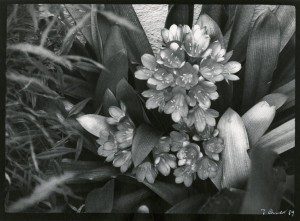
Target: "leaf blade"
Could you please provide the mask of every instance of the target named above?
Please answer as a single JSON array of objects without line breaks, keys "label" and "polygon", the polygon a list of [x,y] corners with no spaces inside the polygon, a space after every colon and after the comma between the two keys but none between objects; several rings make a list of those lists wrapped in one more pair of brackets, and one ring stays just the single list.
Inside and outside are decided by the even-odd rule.
[{"label": "leaf blade", "polygon": [[260,148],[271,149],[278,154],[280,154],[294,147],[295,147],[295,118],[294,118],[274,129],[259,139],[259,140],[255,146],[259,146]]},{"label": "leaf blade", "polygon": [[100,136],[100,132],[104,130],[109,130],[109,126],[106,121],[106,117],[105,117],[98,115],[92,114],[89,114],[78,117],[77,119],[76,119],[83,128],[87,131],[95,136],[99,137]]},{"label": "leaf blade", "polygon": [[[222,176],[220,186],[223,188],[232,187],[237,188],[243,185],[247,179],[249,173],[250,167],[250,160],[247,151],[249,144],[245,127],[241,118],[236,112],[229,108],[223,115],[220,119],[218,123],[217,127],[219,131],[219,136],[223,139],[225,147],[221,155],[222,165],[220,169],[223,172],[217,175]],[[218,179],[217,177],[214,179]]]},{"label": "leaf blade", "polygon": [[135,166],[138,166],[148,155],[155,146],[157,143],[159,139],[159,134],[154,130],[146,124],[141,124],[137,129],[135,135],[133,139],[132,148],[132,159]]},{"label": "leaf blade", "polygon": [[102,188],[96,189],[94,190],[89,193],[86,198],[86,204],[85,202],[86,208],[86,212],[89,213],[109,213],[111,212],[113,207],[114,187],[114,180],[109,180]]},{"label": "leaf blade", "polygon": [[248,136],[249,144],[250,148],[254,146],[257,141],[259,140],[269,127],[271,124],[275,116],[275,106],[271,106],[265,101],[261,101],[255,105],[245,113],[242,117],[243,122],[245,126]]},{"label": "leaf blade", "polygon": [[246,109],[255,104],[255,103],[269,92],[274,70],[275,70],[277,63],[279,53],[280,45],[280,33],[279,24],[277,19],[274,14],[270,12],[266,12],[259,17],[256,21],[252,30],[249,37],[246,58],[243,95],[243,108]]}]

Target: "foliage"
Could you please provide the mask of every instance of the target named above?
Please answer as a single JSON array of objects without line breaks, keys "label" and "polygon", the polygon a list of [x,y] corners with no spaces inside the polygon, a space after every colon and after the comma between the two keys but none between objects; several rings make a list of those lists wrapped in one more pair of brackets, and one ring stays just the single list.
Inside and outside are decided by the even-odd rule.
[{"label": "foliage", "polygon": [[[275,210],[293,208],[290,182],[285,183],[286,173],[293,176],[290,154],[295,145],[294,100],[294,62],[287,62],[287,55],[295,52],[295,9],[291,6],[225,5],[204,5],[195,26],[191,26],[193,14],[192,5],[170,5],[165,28],[162,27],[162,49],[154,56],[143,29],[131,5],[87,5],[12,5],[8,8],[7,29],[7,70],[5,174],[6,180],[6,210],[12,212],[22,211],[45,212],[127,212],[142,211],[176,213],[260,213],[254,202],[259,202],[258,207]],[[35,198],[37,192],[50,185],[48,192]],[[265,159],[269,165],[265,167],[261,166]]]}]

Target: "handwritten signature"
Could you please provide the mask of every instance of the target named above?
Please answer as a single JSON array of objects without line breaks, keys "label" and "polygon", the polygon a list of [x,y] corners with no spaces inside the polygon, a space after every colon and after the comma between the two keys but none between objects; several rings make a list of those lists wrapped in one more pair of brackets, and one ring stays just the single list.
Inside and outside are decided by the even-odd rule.
[{"label": "handwritten signature", "polygon": [[274,211],[271,209],[261,209],[262,213],[262,215],[287,215],[293,217],[294,215],[294,210],[288,210],[278,211]]}]

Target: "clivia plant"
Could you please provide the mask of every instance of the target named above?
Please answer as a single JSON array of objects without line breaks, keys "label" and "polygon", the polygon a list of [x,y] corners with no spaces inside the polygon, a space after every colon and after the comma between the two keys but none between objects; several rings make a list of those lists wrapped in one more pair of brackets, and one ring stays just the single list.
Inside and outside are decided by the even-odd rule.
[{"label": "clivia plant", "polygon": [[[65,75],[79,85],[75,91],[67,90],[67,97],[80,101],[75,106],[65,99],[63,103],[67,113],[59,116],[61,122],[71,121],[83,135],[78,138],[77,147],[85,147],[95,154],[94,162],[102,162],[91,170],[75,171],[83,165],[88,168],[90,164],[84,161],[85,156],[78,153],[75,161],[65,160],[64,164],[75,174],[71,181],[107,182],[100,187],[89,191],[82,205],[86,212],[120,212],[143,211],[150,212],[188,213],[261,213],[260,208],[277,210],[283,207],[292,207],[292,201],[286,194],[286,170],[291,168],[283,156],[293,150],[295,134],[294,103],[294,86],[293,63],[287,61],[286,55],[294,51],[294,8],[289,6],[228,5],[204,5],[198,19],[192,24],[191,14],[193,9],[188,5],[171,5],[165,27],[161,27],[161,48],[154,53],[131,5],[65,5],[65,10],[78,25],[63,43],[66,58],[77,61],[79,54],[89,60],[80,59],[76,66],[79,75],[71,71]],[[115,188],[122,182],[136,190],[123,195]],[[151,197],[160,198],[167,203],[158,209],[153,204]],[[72,38],[79,29],[86,45]],[[84,56],[79,49],[86,51]]]}]

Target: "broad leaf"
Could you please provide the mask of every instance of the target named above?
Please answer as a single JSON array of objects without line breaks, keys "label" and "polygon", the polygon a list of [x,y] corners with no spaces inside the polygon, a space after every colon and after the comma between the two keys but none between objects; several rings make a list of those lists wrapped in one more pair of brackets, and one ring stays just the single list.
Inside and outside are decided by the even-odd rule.
[{"label": "broad leaf", "polygon": [[104,95],[101,110],[104,115],[109,116],[109,112],[108,111],[109,107],[114,106],[119,106],[119,105],[114,94],[112,93],[110,89],[107,89]]},{"label": "broad leaf", "polygon": [[114,199],[113,212],[121,212],[125,213],[134,212],[134,210],[133,210],[140,202],[144,200],[151,195],[151,192],[149,190],[145,189],[140,189],[133,192],[126,194]]},{"label": "broad leaf", "polygon": [[296,13],[295,6],[289,5],[280,5],[275,12],[276,17],[277,17],[280,24],[281,40],[280,51],[284,48],[287,43],[295,32],[296,20]]},{"label": "broad leaf", "polygon": [[259,139],[255,146],[259,146],[261,148],[270,149],[278,154],[280,154],[294,147],[295,147],[295,119],[293,119],[289,121],[274,129]]},{"label": "broad leaf", "polygon": [[101,188],[96,189],[92,191],[87,195],[85,205],[87,214],[88,213],[109,213],[111,212],[113,207],[114,189],[114,180],[111,180],[108,182]]},{"label": "broad leaf", "polygon": [[228,44],[228,48],[229,50],[238,49],[237,45],[241,43],[244,40],[242,39],[247,40],[249,32],[260,15],[266,12],[276,10],[277,6],[275,5],[237,5],[236,8],[234,16],[234,20],[231,33],[230,39]]},{"label": "broad leaf", "polygon": [[116,169],[111,166],[102,166],[100,167],[95,169],[79,171],[76,171],[76,175],[75,175],[74,179],[71,180],[74,182],[93,181],[97,182],[107,180],[107,179],[116,177],[119,173]]},{"label": "broad leaf", "polygon": [[165,28],[167,28],[169,29],[171,25],[175,24],[178,25],[189,25],[191,28],[193,21],[193,17],[194,5],[190,4],[175,4],[171,5],[167,16],[165,24]]},{"label": "broad leaf", "polygon": [[293,80],[288,83],[273,91],[277,93],[282,93],[289,97],[288,98],[284,105],[278,110],[281,111],[282,111],[295,105],[295,80]]},{"label": "broad leaf", "polygon": [[[222,164],[219,170],[222,170],[214,180],[220,180],[221,184],[216,184],[217,187],[220,186],[223,188],[227,188],[232,187],[237,188],[242,186],[245,184],[250,168],[250,160],[248,155],[247,150],[249,146],[246,129],[243,123],[242,119],[236,112],[229,108],[223,115],[220,119],[218,123],[217,127],[219,131],[219,136],[223,139],[225,147],[221,155]],[[221,175],[221,178],[217,177]]]},{"label": "broad leaf", "polygon": [[261,99],[261,101],[265,101],[271,106],[275,106],[276,110],[283,106],[287,100],[288,98],[289,97],[281,93],[271,93],[273,94],[269,94],[265,96]]},{"label": "broad leaf", "polygon": [[151,184],[147,182],[143,182],[145,185],[158,195],[167,202],[172,205],[174,205],[178,203],[189,196],[188,189],[185,187],[174,184],[167,183],[156,180],[155,183]]},{"label": "broad leaf", "polygon": [[199,210],[201,207],[206,201],[208,197],[207,195],[202,194],[198,194],[194,196],[192,196],[190,197],[185,199],[171,207],[170,209],[165,212],[168,214],[195,214],[199,212]]},{"label": "broad leaf", "polygon": [[98,137],[100,136],[100,132],[105,130],[109,130],[109,126],[106,121],[106,117],[100,116],[101,115],[90,114],[86,114],[88,115],[84,115],[77,118],[77,120],[83,128],[93,135]]},{"label": "broad leaf", "polygon": [[131,62],[136,63],[140,63],[140,59],[142,55],[147,53],[149,54],[153,54],[151,47],[151,46],[145,33],[133,8],[131,4],[106,4],[105,6],[106,10],[110,11],[120,16],[125,18],[130,22],[138,29],[141,31],[137,32],[134,32],[123,27],[121,27],[122,32],[122,36],[123,36],[125,41],[127,52],[128,50],[128,56]]},{"label": "broad leaf", "polygon": [[276,70],[274,71],[273,78],[271,86],[271,90],[277,89],[278,88],[286,84],[294,79],[295,79],[295,58],[296,52],[295,54],[296,46],[296,38],[294,34],[293,36],[282,51],[281,52],[278,59],[278,62]]},{"label": "broad leaf", "polygon": [[246,63],[244,81],[243,102],[243,106],[244,110],[255,104],[255,103],[269,92],[272,79],[273,73],[276,67],[280,46],[280,29],[278,21],[274,14],[270,12],[266,12],[257,19],[251,32],[249,38],[246,59]]},{"label": "broad leaf", "polygon": [[251,27],[251,23],[255,8],[255,5],[237,5],[236,12],[235,10],[235,15],[233,24],[231,34],[228,45],[228,50],[230,50],[235,49],[237,45],[247,33]]},{"label": "broad leaf", "polygon": [[97,107],[102,103],[105,91],[109,88],[112,92],[116,92],[116,87],[119,81],[123,78],[128,78],[128,62],[126,49],[121,35],[121,29],[117,26],[113,26],[104,47],[104,65],[109,71],[110,73],[102,72],[98,80],[95,92],[95,104]]},{"label": "broad leaf", "polygon": [[242,117],[243,122],[245,126],[248,136],[249,144],[250,148],[254,146],[255,143],[259,140],[269,127],[271,124],[275,116],[275,106],[271,106],[265,101],[261,101],[255,105],[245,113]]},{"label": "broad leaf", "polygon": [[238,189],[231,188],[229,189],[225,188],[227,189],[223,189],[215,195],[208,200],[201,208],[198,212],[202,214],[236,214],[238,213],[245,194],[245,192]]},{"label": "broad leaf", "polygon": [[281,168],[276,168],[276,171],[273,167],[273,164],[277,156],[271,149],[265,148],[259,144],[251,151],[251,159],[252,163],[251,174],[249,179],[246,194],[242,205],[241,214],[261,214],[263,213],[262,209],[265,209],[265,212],[271,209],[276,212],[279,209],[284,189],[285,178],[286,178],[284,170]]},{"label": "broad leaf", "polygon": [[226,14],[224,5],[218,4],[220,5],[205,4],[203,5],[202,6],[201,13],[207,14],[209,16],[217,23],[223,33],[224,33],[225,27],[225,25],[227,21],[227,16]]},{"label": "broad leaf", "polygon": [[117,100],[123,102],[125,105],[127,109],[127,113],[129,114],[131,118],[134,122],[136,126],[140,125],[140,124],[145,122],[149,123],[149,121],[146,115],[142,105],[140,99],[137,94],[133,87],[124,79],[123,79],[118,83],[116,91],[116,96]]},{"label": "broad leaf", "polygon": [[155,146],[160,138],[160,134],[152,128],[145,124],[141,124],[137,129],[135,135],[133,139],[132,148],[132,159],[135,166],[138,166],[148,155]]}]

